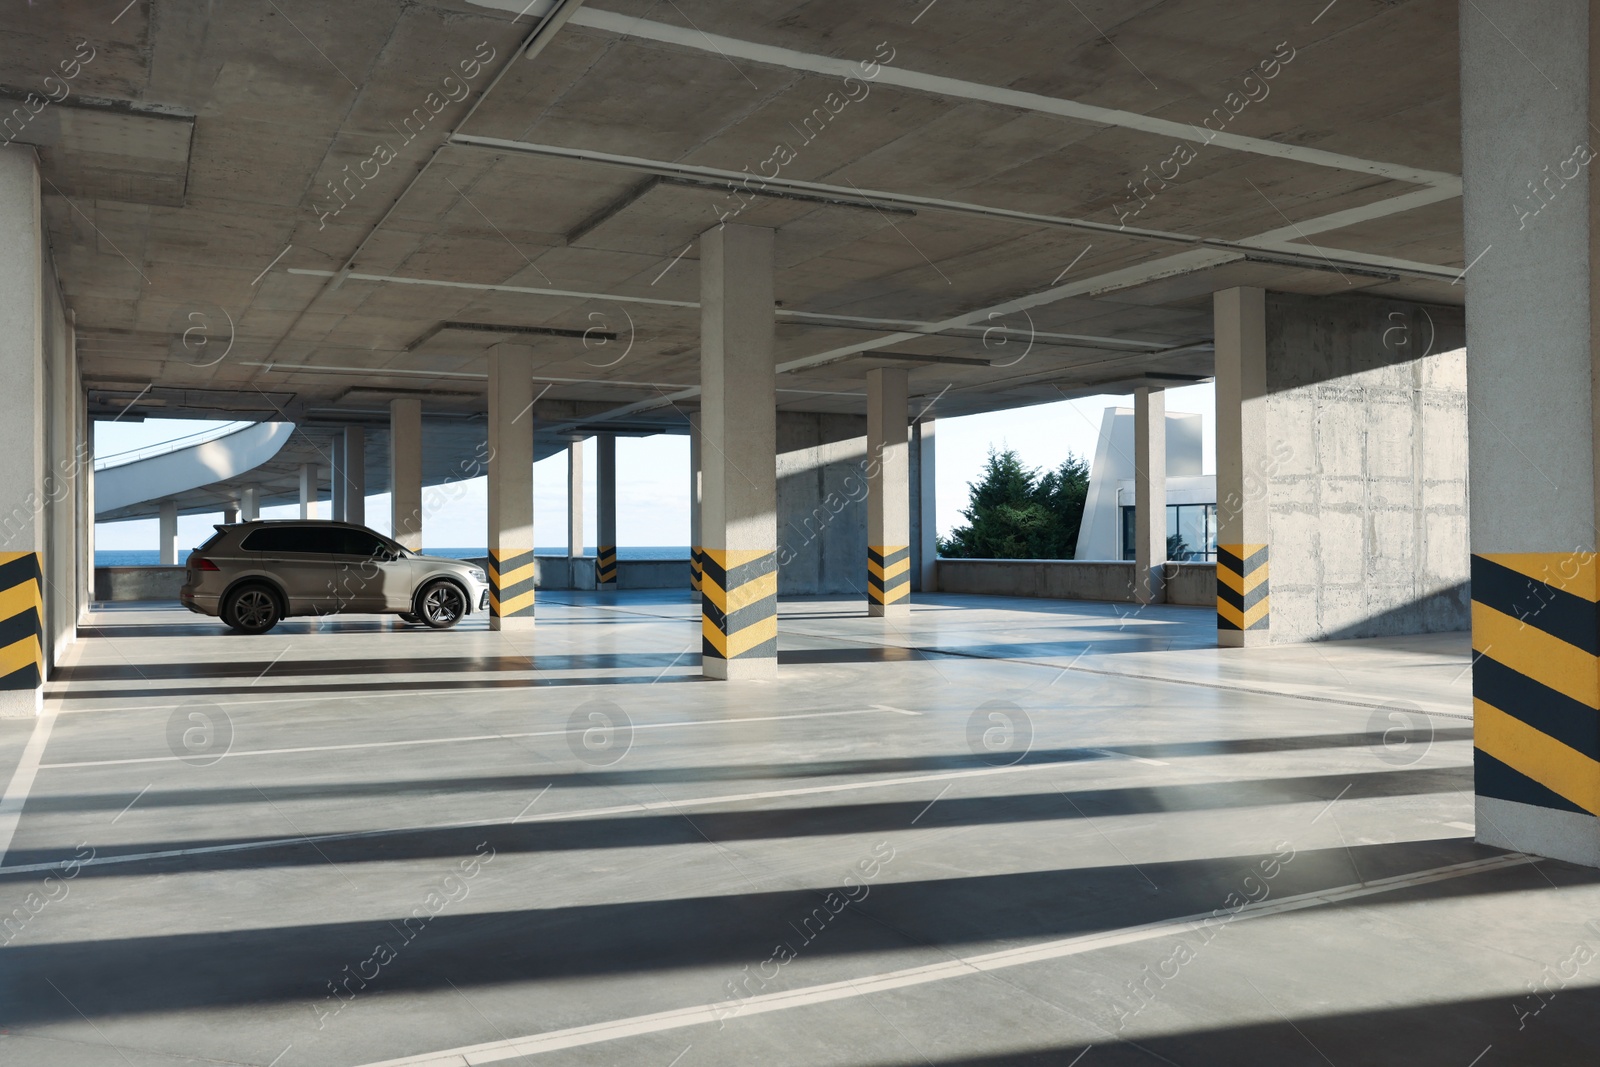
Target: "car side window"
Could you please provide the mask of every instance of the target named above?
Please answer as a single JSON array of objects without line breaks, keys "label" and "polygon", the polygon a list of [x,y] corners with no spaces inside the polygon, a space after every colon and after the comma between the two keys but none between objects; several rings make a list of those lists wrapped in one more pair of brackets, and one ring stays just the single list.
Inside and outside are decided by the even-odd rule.
[{"label": "car side window", "polygon": [[380,538],[373,534],[360,530],[345,529],[340,531],[341,547],[337,550],[345,554],[356,555],[366,558],[383,558],[388,554],[389,548]]},{"label": "car side window", "polygon": [[334,536],[338,533],[337,529],[287,525],[266,527],[252,532],[241,545],[242,550],[273,555],[287,553],[314,553],[325,554],[339,551],[341,547]]}]

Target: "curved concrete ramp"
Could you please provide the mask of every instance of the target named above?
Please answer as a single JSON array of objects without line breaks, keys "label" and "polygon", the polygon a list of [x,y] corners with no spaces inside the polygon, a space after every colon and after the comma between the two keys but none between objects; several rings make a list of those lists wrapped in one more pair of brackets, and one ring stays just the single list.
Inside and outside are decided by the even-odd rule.
[{"label": "curved concrete ramp", "polygon": [[97,518],[146,501],[165,498],[237,476],[269,461],[284,447],[295,429],[295,423],[278,421],[255,423],[225,435],[95,471],[94,505]]}]

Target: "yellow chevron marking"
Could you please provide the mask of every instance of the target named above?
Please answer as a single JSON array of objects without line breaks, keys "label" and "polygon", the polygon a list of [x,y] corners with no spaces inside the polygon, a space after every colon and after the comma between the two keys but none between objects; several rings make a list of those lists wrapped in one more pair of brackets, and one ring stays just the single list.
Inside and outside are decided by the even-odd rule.
[{"label": "yellow chevron marking", "polygon": [[777,632],[777,616],[770,616],[725,637],[708,619],[703,619],[702,632],[724,658],[734,658],[767,641],[775,639]]},{"label": "yellow chevron marking", "polygon": [[1509,668],[1591,707],[1600,708],[1600,670],[1595,657],[1578,648],[1474,600],[1471,606],[1472,630],[1472,646],[1475,652],[1489,656]]},{"label": "yellow chevron marking", "polygon": [[1480,554],[1482,558],[1532,579],[1593,602],[1600,600],[1600,594],[1597,590],[1597,579],[1600,575],[1600,564],[1593,552],[1548,553]]},{"label": "yellow chevron marking", "polygon": [[38,613],[42,620],[43,607],[37,582],[31,578],[25,582],[0,591],[0,619],[7,619],[31,609]]},{"label": "yellow chevron marking", "polygon": [[892,579],[901,574],[908,572],[910,568],[910,558],[903,559],[897,563],[891,565],[885,570],[869,558],[868,563],[869,573],[881,579]]},{"label": "yellow chevron marking", "polygon": [[537,565],[534,561],[499,575],[497,584],[502,588],[509,587],[523,581],[536,577]]},{"label": "yellow chevron marking", "polygon": [[1247,629],[1269,614],[1270,610],[1270,596],[1255,605],[1247,612],[1242,613],[1232,605],[1223,600],[1219,599],[1217,603],[1217,612],[1240,629]]},{"label": "yellow chevron marking", "polygon": [[747,582],[728,592],[725,612],[731,613],[759,602],[764,599],[777,596],[777,572],[772,572]]},{"label": "yellow chevron marking", "polygon": [[753,562],[774,554],[775,549],[754,549],[748,550],[703,548],[702,555],[712,560],[725,572],[748,563]]},{"label": "yellow chevron marking", "polygon": [[530,590],[500,602],[496,610],[497,614],[502,617],[514,615],[534,605],[535,591]]},{"label": "yellow chevron marking", "polygon": [[702,575],[700,579],[700,587],[703,594],[711,603],[715,607],[725,612],[727,601],[727,593],[710,575]]},{"label": "yellow chevron marking", "polygon": [[1229,588],[1242,595],[1248,594],[1268,579],[1268,565],[1260,566],[1246,578],[1242,578],[1224,565],[1218,565],[1216,574],[1219,580]]},{"label": "yellow chevron marking", "polygon": [[39,554],[32,551],[22,551],[20,552],[0,552],[0,565],[6,564],[25,557],[31,557]]},{"label": "yellow chevron marking", "polygon": [[878,602],[886,604],[893,603],[908,596],[910,591],[909,582],[898,586],[881,591],[873,589],[869,586],[869,591]]},{"label": "yellow chevron marking", "polygon": [[1554,739],[1484,701],[1474,699],[1474,743],[1476,747],[1595,815],[1600,815],[1600,763]]},{"label": "yellow chevron marking", "polygon": [[42,670],[43,662],[42,649],[38,638],[31,634],[0,649],[0,677],[32,665]]}]

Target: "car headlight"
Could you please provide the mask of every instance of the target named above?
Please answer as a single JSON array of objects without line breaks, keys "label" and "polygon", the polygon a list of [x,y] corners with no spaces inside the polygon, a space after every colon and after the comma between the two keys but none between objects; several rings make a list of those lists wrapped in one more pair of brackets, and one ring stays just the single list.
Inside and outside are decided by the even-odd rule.
[{"label": "car headlight", "polygon": [[487,584],[487,575],[485,571],[479,568],[471,568],[469,573],[476,581]]}]

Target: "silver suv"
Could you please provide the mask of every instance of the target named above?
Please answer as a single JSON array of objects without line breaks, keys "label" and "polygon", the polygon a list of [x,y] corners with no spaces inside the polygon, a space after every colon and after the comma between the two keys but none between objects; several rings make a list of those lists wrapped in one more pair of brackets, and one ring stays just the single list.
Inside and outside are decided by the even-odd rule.
[{"label": "silver suv", "polygon": [[487,611],[489,593],[484,570],[466,561],[417,554],[363,526],[333,521],[273,520],[216,526],[217,533],[188,556],[185,582],[179,593],[180,604],[194,612],[219,617],[234,630],[254,634],[267,633],[284,617],[341,613],[393,613],[405,621],[445,630],[474,610]]}]

